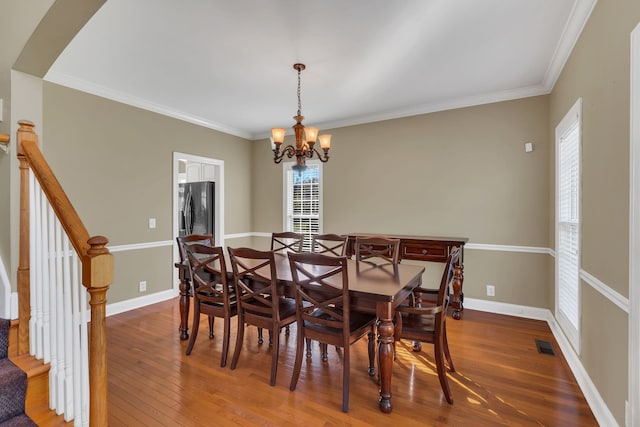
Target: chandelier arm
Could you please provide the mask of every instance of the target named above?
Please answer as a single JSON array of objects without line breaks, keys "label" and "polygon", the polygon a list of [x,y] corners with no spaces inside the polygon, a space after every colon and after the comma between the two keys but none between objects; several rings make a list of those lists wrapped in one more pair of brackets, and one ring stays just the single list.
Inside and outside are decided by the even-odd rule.
[{"label": "chandelier arm", "polygon": [[281,152],[279,149],[273,149],[274,155],[274,161],[276,164],[280,163],[283,159],[285,155],[289,158],[292,158],[295,154],[295,150],[293,146],[287,144]]},{"label": "chandelier arm", "polygon": [[[328,151],[324,151],[324,155],[323,155],[315,148],[314,147],[313,152],[315,152],[319,160],[324,163],[328,161],[329,160]],[[312,157],[313,153],[311,153],[310,158]]]}]

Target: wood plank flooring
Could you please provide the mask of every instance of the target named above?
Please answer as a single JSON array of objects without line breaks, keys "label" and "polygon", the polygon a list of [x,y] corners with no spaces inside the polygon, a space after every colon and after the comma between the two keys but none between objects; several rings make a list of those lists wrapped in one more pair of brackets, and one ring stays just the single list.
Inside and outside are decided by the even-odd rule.
[{"label": "wood plank flooring", "polygon": [[329,361],[323,363],[316,342],[311,360],[305,360],[296,392],[288,391],[295,353],[295,327],[288,338],[282,335],[277,385],[269,387],[271,350],[267,344],[258,345],[256,328],[248,328],[237,368],[232,371],[229,367],[235,341],[235,319],[232,328],[232,343],[227,368],[220,368],[222,322],[218,318],[215,325],[216,338],[209,340],[206,318],[202,318],[198,339],[191,356],[184,355],[187,342],[178,339],[179,312],[177,299],[108,317],[109,422],[111,426],[335,426],[397,425],[412,426],[597,426],[596,422],[563,357],[538,354],[535,343],[536,338],[550,341],[558,348],[545,322],[465,310],[461,321],[448,320],[450,348],[457,372],[449,375],[455,404],[449,406],[444,399],[435,373],[431,346],[425,345],[422,353],[411,352],[411,342],[398,343],[392,386],[394,407],[392,414],[381,414],[377,406],[378,387],[367,374],[367,350],[366,339],[352,346],[350,409],[348,414],[341,412],[341,392],[342,352],[329,348]]}]

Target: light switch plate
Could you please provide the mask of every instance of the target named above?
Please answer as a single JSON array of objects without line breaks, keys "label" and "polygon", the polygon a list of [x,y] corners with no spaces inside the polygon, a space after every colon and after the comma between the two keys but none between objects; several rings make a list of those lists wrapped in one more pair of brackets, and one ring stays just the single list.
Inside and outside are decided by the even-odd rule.
[{"label": "light switch plate", "polygon": [[531,152],[533,151],[533,147],[531,142],[527,142],[529,143],[525,143],[525,152]]},{"label": "light switch plate", "polygon": [[149,228],[151,229],[155,229],[156,227],[156,218],[149,218],[148,223]]}]

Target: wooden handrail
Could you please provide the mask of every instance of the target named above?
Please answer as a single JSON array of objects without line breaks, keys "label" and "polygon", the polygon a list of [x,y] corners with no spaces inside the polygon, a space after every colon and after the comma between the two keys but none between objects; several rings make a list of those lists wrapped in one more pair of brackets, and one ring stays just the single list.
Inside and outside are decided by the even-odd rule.
[{"label": "wooden handrail", "polygon": [[18,158],[26,157],[29,165],[51,205],[62,226],[69,237],[70,241],[79,257],[84,261],[90,246],[88,242],[90,237],[88,232],[44,157],[38,146],[38,138],[33,130],[34,124],[28,121],[19,121],[20,127],[18,131]]},{"label": "wooden handrail", "polygon": [[1,134],[0,132],[0,143],[8,143],[10,142],[10,138],[8,134]]},{"label": "wooden handrail", "polygon": [[90,297],[91,315],[89,349],[90,419],[90,425],[99,427],[108,425],[107,397],[106,323],[106,295],[114,276],[113,256],[106,247],[108,239],[102,236],[91,237],[43,155],[38,146],[38,138],[33,129],[34,124],[28,121],[19,121],[17,148],[20,172],[20,240],[18,276],[19,317],[18,348],[20,354],[29,352],[30,291],[29,238],[30,229],[29,218],[29,168],[31,168],[59,221],[82,263],[82,284],[86,287]]}]

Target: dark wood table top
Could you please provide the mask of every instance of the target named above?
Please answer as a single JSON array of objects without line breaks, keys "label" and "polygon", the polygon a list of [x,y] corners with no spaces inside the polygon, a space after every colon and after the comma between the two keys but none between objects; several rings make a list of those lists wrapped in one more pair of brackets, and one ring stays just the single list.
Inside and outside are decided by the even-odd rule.
[{"label": "dark wood table top", "polygon": [[[364,298],[393,302],[400,297],[404,298],[414,288],[420,284],[422,275],[425,270],[424,266],[404,264],[398,264],[394,269],[391,265],[379,266],[374,266],[366,262],[358,262],[349,258],[347,268],[349,280],[349,288],[352,293],[357,294]],[[275,253],[274,257],[276,269],[276,275],[279,281],[286,285],[292,285],[292,278],[288,258],[285,254]],[[228,274],[232,273],[231,264],[227,253],[225,257]],[[188,273],[187,265],[182,263],[175,263],[176,267],[184,269]],[[264,271],[257,270],[263,274],[268,275],[265,267]]]}]

